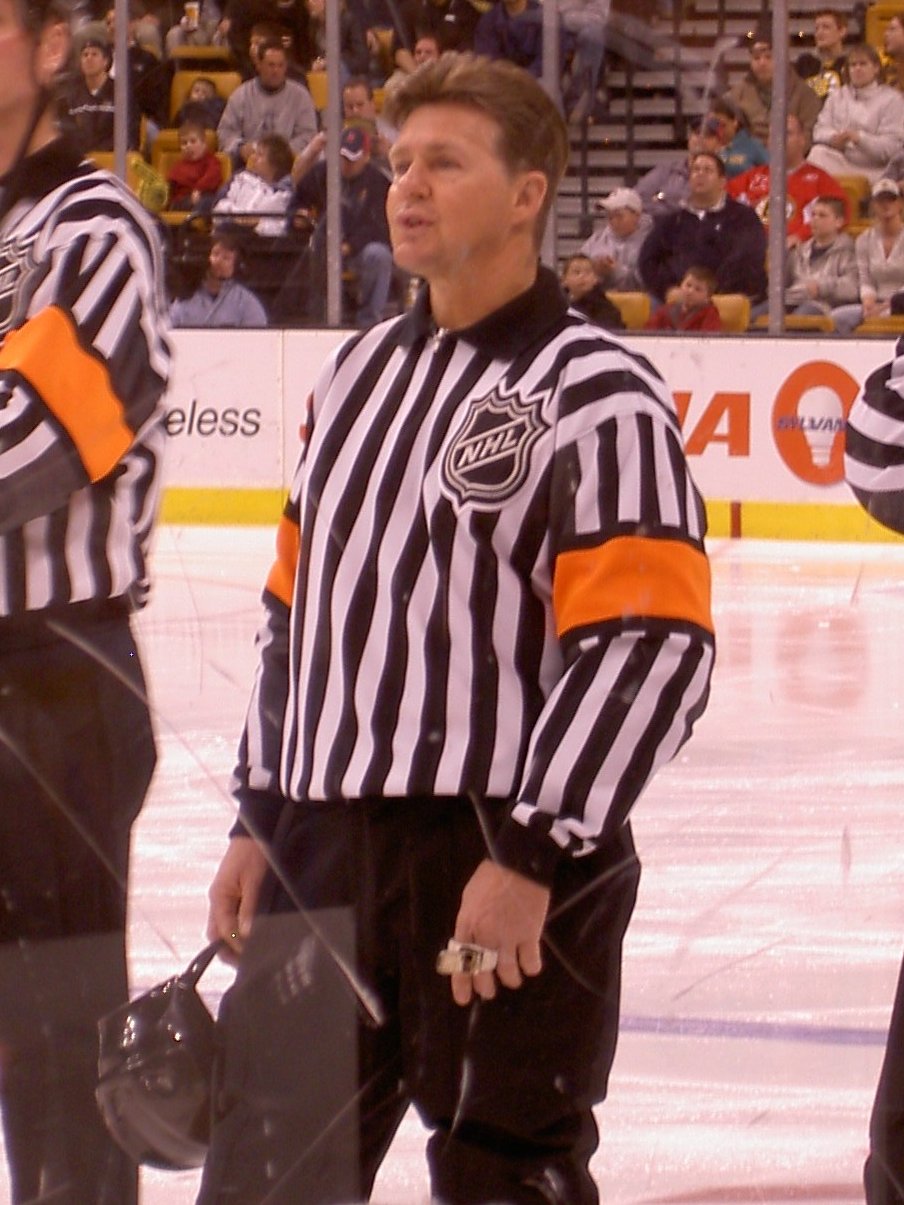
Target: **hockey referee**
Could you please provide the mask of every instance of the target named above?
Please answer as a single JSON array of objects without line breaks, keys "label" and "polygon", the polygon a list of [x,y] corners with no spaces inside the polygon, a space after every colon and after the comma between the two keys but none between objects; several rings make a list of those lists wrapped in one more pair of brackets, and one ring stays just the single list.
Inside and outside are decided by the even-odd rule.
[{"label": "hockey referee", "polygon": [[[680,749],[705,706],[714,652],[704,508],[688,472],[670,391],[648,361],[568,309],[553,271],[538,264],[538,247],[568,153],[564,122],[535,79],[509,63],[447,54],[401,83],[388,116],[398,128],[388,209],[395,263],[426,282],[410,312],[348,339],[329,360],[310,398],[305,445],[279,532],[277,560],[267,583],[259,665],[236,770],[239,820],[211,889],[210,932],[243,953],[221,1013],[226,1044],[213,1139],[199,1201],[296,1204],[365,1200],[400,1120],[412,1102],[426,1125],[433,1198],[448,1205],[589,1205],[599,1198],[588,1164],[599,1140],[591,1108],[605,1096],[617,1035],[622,942],[640,873],[627,817],[650,777]],[[293,914],[308,925],[313,941],[298,940],[268,971],[265,937]],[[345,911],[355,930],[350,954],[335,919]],[[342,990],[358,993],[350,1028]],[[278,874],[265,875],[271,850]]]},{"label": "hockey referee", "polygon": [[130,829],[144,798],[156,757],[140,664],[128,616],[147,596],[145,552],[156,509],[163,433],[161,399],[170,369],[157,239],[147,215],[116,178],[96,170],[56,135],[54,81],[70,60],[69,13],[54,0],[0,0],[0,1097],[13,1203],[51,1201],[60,1205],[129,1205],[137,1200],[137,1170],[107,1135],[93,1096],[97,1077],[97,1019],[127,999],[124,935]]}]

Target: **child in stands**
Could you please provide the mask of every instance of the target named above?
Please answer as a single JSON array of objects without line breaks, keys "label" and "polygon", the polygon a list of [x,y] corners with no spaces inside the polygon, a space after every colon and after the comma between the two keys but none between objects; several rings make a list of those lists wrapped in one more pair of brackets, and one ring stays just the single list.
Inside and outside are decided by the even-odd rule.
[{"label": "child in stands", "polygon": [[186,121],[179,127],[179,137],[181,156],[172,166],[166,176],[170,191],[169,208],[179,210],[196,210],[205,208],[205,200],[212,204],[214,196],[223,184],[223,174],[221,162],[208,146],[203,126],[196,121]]},{"label": "child in stands", "polygon": [[706,267],[694,266],[687,269],[672,298],[654,312],[646,324],[646,328],[652,330],[689,332],[722,330],[722,323],[719,312],[712,299],[716,286],[716,275]]},{"label": "child in stands", "polygon": [[597,276],[589,256],[581,253],[572,255],[565,261],[561,278],[563,288],[569,299],[571,307],[579,312],[592,322],[606,329],[624,329],[624,324],[619,309],[606,295],[602,283]]}]

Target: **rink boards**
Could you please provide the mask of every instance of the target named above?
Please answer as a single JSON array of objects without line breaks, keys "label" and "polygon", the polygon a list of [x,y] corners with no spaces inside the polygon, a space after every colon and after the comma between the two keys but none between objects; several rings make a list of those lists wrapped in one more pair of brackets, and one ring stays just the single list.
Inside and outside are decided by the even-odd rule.
[{"label": "rink boards", "polygon": [[[694,476],[706,500],[712,535],[837,540],[896,539],[865,516],[843,482],[843,429],[846,416],[865,377],[892,357],[893,339],[855,340],[800,338],[664,337],[631,335],[628,341],[654,363],[670,386],[682,424]],[[171,438],[162,518],[170,523],[274,523],[293,471],[307,398],[326,355],[345,335],[340,331],[175,331],[176,356],[175,376],[167,400],[167,425]]]}]

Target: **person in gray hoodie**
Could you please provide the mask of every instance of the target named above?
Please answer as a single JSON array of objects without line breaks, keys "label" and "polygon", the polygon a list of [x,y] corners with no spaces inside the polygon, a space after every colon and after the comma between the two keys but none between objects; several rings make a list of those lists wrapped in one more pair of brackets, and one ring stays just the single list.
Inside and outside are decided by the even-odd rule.
[{"label": "person in gray hoodie", "polygon": [[653,224],[653,219],[643,211],[643,201],[634,189],[618,188],[597,204],[609,219],[585,241],[580,250],[592,260],[594,269],[604,288],[619,291],[636,291],[644,288],[637,268],[641,247]]},{"label": "person in gray hoodie", "polygon": [[835,307],[857,302],[859,298],[859,283],[854,241],[844,230],[847,218],[844,200],[832,195],[820,195],[812,204],[809,217],[812,236],[791,249],[787,257],[785,300],[786,309],[794,314],[809,315],[827,314]]}]

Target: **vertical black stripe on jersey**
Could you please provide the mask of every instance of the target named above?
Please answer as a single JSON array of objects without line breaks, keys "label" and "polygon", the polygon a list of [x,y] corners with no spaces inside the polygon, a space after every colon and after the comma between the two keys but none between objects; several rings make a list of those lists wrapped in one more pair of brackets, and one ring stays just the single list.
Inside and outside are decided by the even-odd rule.
[{"label": "vertical black stripe on jersey", "polygon": [[[112,578],[109,560],[106,550],[106,544],[111,524],[113,479],[112,474],[91,491],[91,516],[89,540],[90,562],[92,574],[95,583],[94,596],[103,598],[111,596]],[[114,474],[122,471],[117,469]]]},{"label": "vertical black stripe on jersey", "polygon": [[[379,478],[372,483],[375,465],[405,396],[414,367],[413,357],[409,357],[403,373],[395,379],[392,389],[378,409],[379,425],[371,428],[349,476],[359,488],[354,497],[348,496],[349,523],[353,523],[360,511],[362,500],[373,494],[373,503],[369,519],[372,535],[363,560],[357,567],[356,581],[346,609],[341,641],[343,711],[324,771],[327,794],[331,797],[337,796],[358,737],[358,721],[355,712],[355,690],[377,600],[377,566],[382,538],[404,480],[421,425],[418,421],[406,421],[398,430]],[[422,405],[431,406],[432,391],[425,391],[419,399]],[[349,529],[342,527],[342,548],[346,547]],[[332,597],[335,572],[330,575],[328,594]]]},{"label": "vertical black stripe on jersey", "polygon": [[[337,456],[350,437],[350,432],[394,349],[387,339],[362,366],[362,371],[336,411],[326,419],[327,429],[314,456],[309,443],[307,456],[308,476],[306,487],[307,499],[303,511],[304,527],[300,534],[302,590],[294,603],[304,615],[310,589],[316,593],[320,614],[329,617],[336,573],[344,554],[349,533],[360,510],[372,469],[404,393],[397,379],[359,451],[337,508],[328,516],[322,515],[320,502],[327,481],[333,472]],[[298,739],[309,754],[314,747],[317,727],[326,694],[332,656],[333,634],[330,622],[321,622],[315,632],[308,680],[305,684],[306,706],[304,716],[304,730],[300,735],[294,718],[288,741],[289,765],[294,765]],[[312,581],[310,557],[314,539],[314,526],[325,521],[329,524],[331,535],[323,562],[318,567],[317,581]],[[308,793],[314,758],[308,756],[297,789],[303,799]],[[299,681],[301,648],[299,641],[295,653],[294,678]],[[310,441],[317,440],[316,417]]]},{"label": "vertical black stripe on jersey", "polygon": [[[637,797],[638,790],[648,780],[653,769],[654,758],[671,727],[704,655],[710,656],[709,646],[694,642],[686,649],[670,682],[660,694],[657,704],[643,735],[635,742],[631,757],[613,793],[603,832],[612,832],[624,822]],[[708,683],[696,704],[689,710],[685,718],[684,733],[675,750],[681,747],[690,736],[693,726],[706,708],[709,695]]]},{"label": "vertical black stripe on jersey", "polygon": [[607,420],[598,430],[597,464],[600,513],[600,532],[612,532],[617,528],[619,521],[619,507],[620,477],[617,446],[618,427],[616,420]]},{"label": "vertical black stripe on jersey", "polygon": [[0,537],[0,554],[2,554],[2,574],[6,587],[6,614],[15,614],[25,610],[26,602],[26,560],[24,538],[21,528]]},{"label": "vertical black stripe on jersey", "polygon": [[[661,528],[662,522],[658,484],[654,471],[658,467],[655,452],[652,419],[648,414],[637,414],[634,420],[637,430],[637,443],[639,447],[638,462],[640,466],[639,498],[640,512],[638,518],[647,531],[655,531]],[[645,472],[643,466],[650,466],[650,471]]]},{"label": "vertical black stripe on jersey", "polygon": [[[675,486],[675,497],[678,510],[677,525],[678,531],[693,533],[705,531],[705,522],[700,512],[700,499],[687,471],[687,465],[679,439],[673,431],[669,430],[666,434],[666,444],[670,470]],[[695,502],[695,521],[691,524],[688,513],[688,503],[689,489]]]}]

